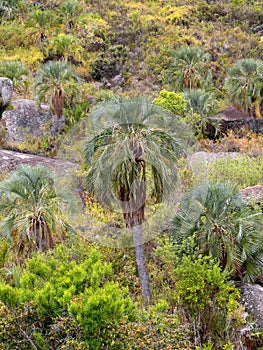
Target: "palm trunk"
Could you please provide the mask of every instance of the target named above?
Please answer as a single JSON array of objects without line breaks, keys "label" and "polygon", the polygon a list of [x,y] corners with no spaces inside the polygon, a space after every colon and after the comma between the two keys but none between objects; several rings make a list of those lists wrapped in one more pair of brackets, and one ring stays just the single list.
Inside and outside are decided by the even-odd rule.
[{"label": "palm trunk", "polygon": [[133,228],[133,237],[135,249],[135,253],[137,266],[141,285],[145,303],[146,306],[149,306],[152,295],[151,293],[149,277],[147,268],[145,260],[144,250],[143,248],[142,237],[141,226],[136,226],[134,227]]},{"label": "palm trunk", "polygon": [[[142,236],[142,224],[144,220],[144,212],[146,196],[146,164],[144,160],[140,158],[136,160],[138,172],[138,182],[136,190],[136,194],[135,199],[131,197],[130,189],[125,187],[126,186],[121,186],[119,196],[120,200],[124,203],[123,214],[127,229],[128,228],[132,228],[133,232],[133,239],[135,248],[135,252],[137,267],[141,285],[143,295],[146,306],[149,306],[152,296],[150,288],[150,283],[149,276],[146,264],[144,251],[143,247]],[[138,207],[140,203],[141,207]]]}]

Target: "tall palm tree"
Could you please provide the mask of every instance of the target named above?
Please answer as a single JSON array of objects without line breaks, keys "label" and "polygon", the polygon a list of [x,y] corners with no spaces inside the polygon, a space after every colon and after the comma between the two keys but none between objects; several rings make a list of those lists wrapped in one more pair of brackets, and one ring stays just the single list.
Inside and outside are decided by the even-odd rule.
[{"label": "tall palm tree", "polygon": [[59,206],[58,197],[55,191],[54,184],[54,177],[53,173],[50,169],[43,165],[33,166],[26,165],[21,167],[8,178],[4,180],[0,183],[0,214],[3,216],[0,224],[0,237],[13,241],[19,252],[32,251],[38,250],[42,251],[53,248],[55,243],[54,235],[56,234],[56,229],[60,227],[64,230],[70,228],[62,218]]},{"label": "tall palm tree", "polygon": [[96,194],[102,204],[114,209],[116,198],[121,207],[126,227],[133,229],[133,237],[137,266],[145,302],[148,306],[151,296],[150,283],[144,255],[142,236],[142,224],[144,220],[146,197],[147,178],[151,177],[152,198],[158,203],[171,193],[176,183],[176,171],[175,162],[182,150],[180,145],[176,139],[155,125],[153,120],[158,120],[160,125],[164,125],[171,117],[170,113],[143,97],[126,98],[120,97],[115,97],[111,100],[98,104],[91,112],[91,117],[95,126],[104,119],[107,127],[93,138],[87,141],[85,145],[85,157],[89,165],[87,181],[90,192]]},{"label": "tall palm tree", "polygon": [[252,116],[257,117],[262,117],[260,109],[261,109],[263,102],[263,61],[258,59],[249,58],[247,59],[242,59],[236,62],[229,70],[225,81],[225,85],[228,96],[231,102],[235,104],[239,108],[246,113]]},{"label": "tall palm tree", "polygon": [[210,58],[209,54],[204,53],[200,47],[194,46],[188,47],[182,46],[174,52],[173,62],[168,70],[168,81],[174,89],[178,91],[182,91],[195,88],[204,87],[210,83],[211,79],[211,73],[209,67]]},{"label": "tall palm tree", "polygon": [[68,62],[54,61],[50,61],[41,66],[37,74],[35,88],[38,98],[40,102],[48,100],[51,106],[52,112],[59,117],[63,116],[63,112],[66,101],[67,96],[70,96],[72,93],[71,88],[72,90],[72,81],[78,80],[77,76],[72,70],[71,66]]},{"label": "tall palm tree", "polygon": [[199,187],[194,189],[186,195],[183,202],[181,214],[175,216],[173,223],[174,227],[173,234],[173,239],[177,244],[181,244],[185,238],[194,235],[196,243],[203,254],[210,254],[215,258],[219,259],[222,269],[232,272],[234,277],[242,279],[252,282],[263,273],[263,226],[262,215],[249,207],[243,202],[240,193],[234,185],[219,183],[209,183],[207,190],[207,195],[205,199],[203,193],[204,187]]}]

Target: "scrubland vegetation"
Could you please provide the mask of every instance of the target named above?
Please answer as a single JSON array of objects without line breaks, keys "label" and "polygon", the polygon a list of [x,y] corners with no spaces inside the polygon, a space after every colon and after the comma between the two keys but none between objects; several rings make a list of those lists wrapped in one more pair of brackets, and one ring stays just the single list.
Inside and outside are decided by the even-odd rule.
[{"label": "scrubland vegetation", "polygon": [[[0,174],[0,349],[121,349],[226,349],[263,349],[263,334],[251,316],[240,303],[240,284],[263,282],[263,215],[262,202],[244,200],[238,190],[263,183],[263,137],[248,130],[221,132],[218,118],[212,119],[220,111],[232,105],[252,118],[263,118],[263,24],[262,1],[230,0],[200,1],[154,0],[134,1],[64,0],[46,1],[0,0],[0,76],[12,79],[14,91],[13,99],[32,99],[50,105],[51,113],[59,118],[65,117],[65,125],[56,139],[47,133],[40,140],[29,136],[26,142],[14,145],[7,141],[4,129],[0,133],[0,147],[53,157],[71,153],[70,160],[78,161],[77,177],[83,203],[81,210],[88,219],[81,222],[67,192],[67,185],[58,188],[56,173],[44,166],[23,166],[9,174]],[[201,171],[187,162],[198,152],[235,152],[232,158],[216,158],[210,162],[203,161]],[[129,237],[117,236],[123,229],[131,233]],[[175,211],[166,219],[171,202]],[[73,135],[69,144],[65,146],[66,136]],[[151,222],[158,212],[157,226]],[[120,203],[121,210],[115,211],[115,203]],[[0,101],[0,114],[5,110]],[[88,132],[83,139],[83,129]]]}]

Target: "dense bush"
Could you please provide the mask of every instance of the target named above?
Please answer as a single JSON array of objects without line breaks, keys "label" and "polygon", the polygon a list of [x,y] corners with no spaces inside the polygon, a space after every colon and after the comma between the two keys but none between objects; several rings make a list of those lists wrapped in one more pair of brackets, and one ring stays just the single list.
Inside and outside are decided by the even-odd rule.
[{"label": "dense bush", "polygon": [[233,285],[227,281],[229,277],[227,273],[221,271],[219,264],[215,260],[208,256],[193,254],[192,256],[187,255],[183,256],[181,263],[175,270],[175,277],[177,280],[175,285],[174,296],[177,300],[178,306],[182,308],[184,315],[193,326],[197,345],[203,345],[206,343],[211,342],[215,344],[215,348],[221,348],[222,345],[235,339],[235,333],[231,334],[234,330],[238,331],[238,322],[242,323],[241,313],[242,313],[238,302],[239,292]]},{"label": "dense bush", "polygon": [[[110,281],[112,270],[110,265],[102,260],[101,255],[94,249],[86,249],[82,246],[75,247],[72,252],[60,244],[54,251],[44,255],[38,255],[28,260],[25,267],[17,270],[12,279],[7,281],[9,276],[3,277],[0,287],[1,313],[0,327],[3,331],[0,340],[0,344],[5,348],[16,345],[20,338],[25,343],[23,349],[34,349],[33,342],[37,347],[38,341],[44,342],[43,349],[50,349],[54,341],[60,339],[63,346],[63,335],[66,328],[69,333],[68,340],[73,339],[70,335],[75,334],[73,338],[76,342],[80,337],[89,349],[100,349],[107,340],[109,332],[122,321],[134,317],[134,306],[125,289]],[[79,256],[73,256],[78,253],[79,248]],[[56,335],[53,330],[57,329]]]}]

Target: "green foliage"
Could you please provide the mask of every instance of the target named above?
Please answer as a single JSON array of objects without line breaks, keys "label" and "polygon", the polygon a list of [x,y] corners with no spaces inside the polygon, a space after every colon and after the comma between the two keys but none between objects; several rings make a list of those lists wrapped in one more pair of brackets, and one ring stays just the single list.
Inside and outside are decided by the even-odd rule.
[{"label": "green foliage", "polygon": [[120,45],[115,45],[109,47],[106,51],[99,54],[95,62],[91,66],[91,74],[94,79],[99,80],[103,78],[112,78],[121,73],[123,69],[128,56],[128,50],[126,46]]},{"label": "green foliage", "polygon": [[78,76],[74,73],[71,66],[68,62],[58,61],[50,61],[41,66],[37,74],[35,85],[36,93],[40,102],[45,101],[49,101],[52,108],[53,113],[60,117],[62,116],[66,100],[72,96],[72,92],[76,91],[77,85],[73,84],[74,81],[78,80]]},{"label": "green foliage", "polygon": [[61,9],[61,14],[65,19],[69,28],[74,28],[76,20],[76,19],[82,12],[82,7],[78,1],[73,0],[73,1],[70,0],[63,3]]},{"label": "green foliage", "polygon": [[263,156],[251,157],[247,155],[243,154],[236,157],[227,157],[227,159],[218,159],[212,162],[208,167],[208,176],[211,181],[215,181],[219,179],[222,181],[230,182],[236,184],[239,189],[260,184],[262,180],[263,166]]},{"label": "green foliage", "polygon": [[46,37],[46,32],[51,30],[50,29],[56,24],[58,18],[57,17],[54,11],[47,9],[44,10],[38,7],[34,9],[29,13],[26,23],[27,27],[34,28],[38,36],[38,43],[41,43],[41,41],[45,41]]},{"label": "green foliage", "polygon": [[66,230],[71,228],[62,217],[58,195],[55,191],[54,184],[54,175],[50,169],[44,165],[40,165],[33,167],[26,165],[20,167],[17,171],[13,172],[11,176],[0,183],[0,212],[5,217],[1,220],[0,231],[0,236],[12,242],[19,253],[26,254],[33,250],[45,250],[54,247],[54,237],[59,234],[59,227],[61,235]]},{"label": "green foliage", "polygon": [[13,82],[13,86],[15,87],[19,87],[26,86],[29,82],[25,80],[26,76],[28,75],[28,71],[24,65],[21,62],[17,61],[5,61],[0,64],[0,75],[8,78]]},{"label": "green foliage", "polygon": [[9,20],[14,18],[17,13],[18,8],[21,1],[22,0],[1,0],[0,3],[0,22],[4,20]]},{"label": "green foliage", "polygon": [[217,103],[216,97],[214,93],[210,91],[208,92],[204,90],[200,89],[193,89],[186,91],[184,94],[184,98],[186,99],[187,103],[187,108],[188,112],[194,113],[198,113],[202,118],[206,118],[211,115],[214,114],[216,109]]},{"label": "green foliage", "polygon": [[114,335],[115,335],[113,348],[117,350],[132,350],[155,349],[194,349],[192,342],[193,333],[188,323],[180,324],[178,316],[176,313],[169,312],[161,308],[162,301],[154,307],[152,307],[149,313],[141,315],[140,319],[135,322],[131,322],[121,325]]},{"label": "green foliage", "polygon": [[176,280],[175,289],[173,293],[179,305],[183,310],[188,320],[194,324],[194,328],[197,345],[205,344],[208,340],[216,344],[216,348],[219,348],[229,340],[232,340],[233,335],[228,330],[235,325],[238,329],[237,322],[242,323],[240,310],[238,315],[238,310],[240,307],[238,302],[239,294],[238,290],[232,284],[227,281],[229,276],[226,272],[222,272],[219,264],[209,256],[195,255],[192,256],[184,255],[180,264],[174,271]]},{"label": "green foliage", "polygon": [[53,37],[48,46],[49,54],[50,55],[55,55],[58,57],[67,61],[69,60],[69,57],[73,58],[79,58],[79,55],[82,49],[79,42],[78,38],[70,34],[60,34],[57,36]]},{"label": "green foliage", "polygon": [[[108,335],[120,322],[134,319],[134,306],[131,300],[127,295],[127,290],[110,281],[112,272],[111,266],[107,263],[103,262],[100,253],[95,249],[85,249],[83,244],[69,249],[59,245],[54,251],[42,256],[38,255],[28,260],[25,267],[21,270],[16,281],[9,281],[12,286],[6,283],[0,283],[0,298],[2,302],[0,312],[9,308],[8,313],[0,317],[0,329],[4,331],[0,341],[0,345],[15,344],[18,337],[24,339],[31,339],[33,343],[43,342],[46,349],[53,349],[53,341],[63,345],[63,333],[68,341],[82,342],[92,349],[101,349],[102,344],[107,344]],[[30,318],[24,317],[24,321],[20,325],[16,322],[10,323],[12,317],[16,316],[21,319],[27,308]],[[57,331],[55,337],[54,330],[55,324]],[[71,338],[72,332],[75,336]],[[78,251],[79,255],[74,256]]]},{"label": "green foliage", "polygon": [[184,93],[184,97],[187,102],[187,106],[186,109],[188,114],[185,119],[193,126],[196,132],[199,137],[206,137],[208,129],[212,127],[215,130],[213,134],[216,136],[218,132],[218,125],[214,122],[211,121],[210,117],[215,113],[217,102],[214,92],[207,92],[201,89],[192,89],[188,90]]},{"label": "green foliage", "polygon": [[176,115],[184,116],[186,110],[186,106],[187,102],[184,98],[182,93],[168,92],[170,91],[165,90],[161,90],[161,91],[158,97],[154,99],[153,103],[166,109],[170,111]]},{"label": "green foliage", "polygon": [[[174,163],[183,152],[181,143],[176,137],[165,132],[157,126],[162,125],[178,125],[177,121],[172,119],[170,113],[166,110],[154,104],[148,99],[144,97],[125,98],[121,97],[115,97],[110,100],[99,104],[91,110],[91,115],[94,124],[97,128],[101,122],[105,123],[105,115],[107,118],[106,129],[95,137],[87,141],[85,147],[85,156],[87,161],[90,165],[88,171],[88,185],[91,193],[96,193],[102,201],[110,207],[112,198],[109,194],[113,188],[121,201],[123,193],[129,193],[129,197],[136,206],[140,198],[141,178],[146,170],[146,165],[150,169],[151,173],[153,190],[152,191],[152,196],[157,203],[163,198],[169,196],[171,189],[176,184],[177,172]],[[136,190],[131,186],[136,178],[138,182],[138,189]],[[140,172],[137,165],[143,158],[144,166],[140,166]],[[149,129],[148,124],[151,119],[152,123]],[[100,164],[104,164],[102,168]]]}]

